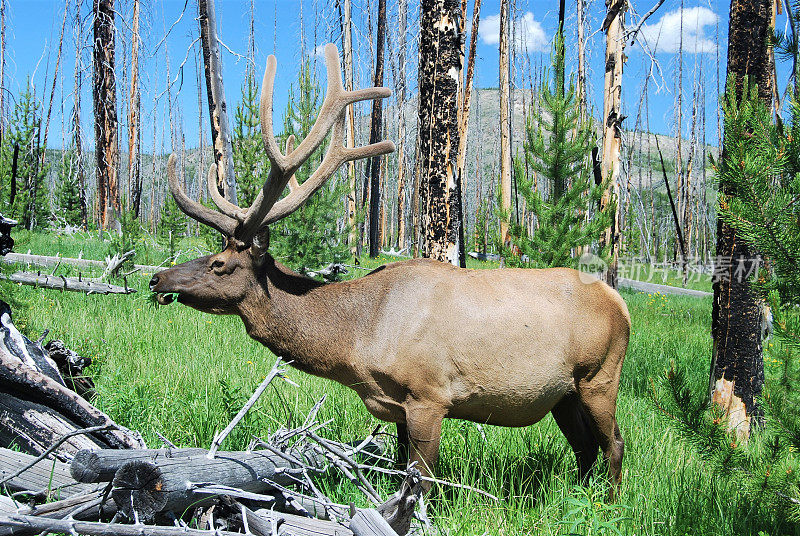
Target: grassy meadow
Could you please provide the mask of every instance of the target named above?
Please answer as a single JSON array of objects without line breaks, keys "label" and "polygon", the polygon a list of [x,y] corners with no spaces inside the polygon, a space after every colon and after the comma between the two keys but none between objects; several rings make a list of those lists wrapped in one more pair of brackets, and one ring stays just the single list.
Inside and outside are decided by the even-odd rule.
[{"label": "grassy meadow", "polygon": [[[445,421],[439,468],[441,478],[478,487],[500,498],[499,503],[465,490],[440,487],[430,497],[428,513],[442,533],[455,535],[578,534],[677,535],[728,534],[779,535],[799,532],[740,493],[735,481],[715,477],[695,454],[679,440],[653,402],[653,391],[659,389],[657,378],[672,361],[691,370],[690,379],[699,390],[707,385],[711,356],[710,299],[641,294],[622,291],[633,318],[633,334],[622,377],[618,416],[626,447],[621,495],[616,504],[606,504],[607,486],[604,470],[588,487],[578,486],[574,456],[550,415],[536,426],[520,429],[499,428],[454,420]],[[90,371],[97,385],[96,404],[123,425],[140,430],[150,445],[158,445],[157,431],[179,446],[208,446],[215,431],[221,429],[266,375],[276,356],[248,337],[239,318],[204,315],[178,304],[156,307],[149,301],[148,275],[131,275],[127,282],[140,291],[131,296],[93,296],[6,285],[0,288],[19,302],[19,326],[33,339],[44,330],[94,361]],[[227,449],[244,449],[252,435],[265,436],[279,425],[298,424],[319,397],[329,395],[318,418],[332,421],[323,434],[345,442],[363,437],[381,423],[369,415],[355,394],[337,384],[292,370],[289,375],[301,388],[277,381],[223,446]],[[74,238],[20,234],[14,251],[77,256],[82,251],[85,258],[103,258],[106,244]],[[320,485],[335,501],[366,506],[364,499],[348,483],[329,478]],[[376,475],[370,476],[385,496],[395,490],[398,482]],[[154,247],[150,262],[163,261]]]}]

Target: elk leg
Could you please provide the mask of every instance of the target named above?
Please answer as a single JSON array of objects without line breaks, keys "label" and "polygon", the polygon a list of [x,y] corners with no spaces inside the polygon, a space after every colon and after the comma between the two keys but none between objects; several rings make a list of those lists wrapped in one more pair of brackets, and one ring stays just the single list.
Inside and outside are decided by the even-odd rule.
[{"label": "elk leg", "polygon": [[[410,448],[410,462],[417,462],[416,466],[423,476],[434,476],[434,470],[438,457],[442,421],[446,411],[436,408],[414,408],[406,410],[406,418]],[[423,486],[426,492],[430,489],[432,483],[424,481]]]},{"label": "elk leg", "polygon": [[409,455],[410,451],[408,427],[406,423],[396,423],[397,435],[396,468],[405,469],[409,462]]},{"label": "elk leg", "polygon": [[604,458],[608,464],[612,485],[611,497],[612,501],[621,483],[622,462],[624,454],[624,441],[619,430],[615,416],[616,408],[617,385],[612,382],[611,384],[602,384],[598,386],[582,385],[579,390],[582,402],[603,452]]},{"label": "elk leg", "polygon": [[566,438],[574,453],[577,461],[579,477],[582,482],[587,482],[597,458],[599,444],[591,423],[576,393],[567,394],[551,411],[555,421]]}]

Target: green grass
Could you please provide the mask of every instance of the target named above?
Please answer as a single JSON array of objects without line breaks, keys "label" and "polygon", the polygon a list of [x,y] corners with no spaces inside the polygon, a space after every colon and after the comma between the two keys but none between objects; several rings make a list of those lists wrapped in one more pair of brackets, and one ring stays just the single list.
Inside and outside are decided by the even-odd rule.
[{"label": "green grass", "polygon": [[[711,299],[653,296],[623,292],[633,318],[633,333],[622,376],[618,415],[626,447],[621,497],[615,505],[605,505],[606,480],[602,471],[589,489],[577,488],[575,458],[550,416],[538,424],[524,429],[501,428],[448,419],[444,425],[439,471],[442,478],[474,486],[500,497],[498,504],[469,491],[442,487],[433,493],[428,511],[438,527],[450,535],[568,534],[572,531],[582,534],[617,534],[599,523],[608,520],[619,533],[631,535],[770,534],[798,533],[793,527],[783,525],[773,512],[763,510],[740,493],[735,483],[712,475],[691,449],[679,442],[651,401],[654,380],[672,361],[691,370],[690,378],[700,390],[707,382],[711,349],[710,328]],[[178,304],[158,308],[149,303],[145,276],[131,276],[128,283],[140,290],[132,296],[90,296],[14,286],[15,297],[23,302],[26,333],[35,338],[45,329],[78,351],[95,359],[90,371],[99,391],[95,403],[120,423],[141,431],[150,445],[158,445],[157,431],[181,446],[208,446],[215,431],[221,429],[268,372],[276,357],[247,336],[239,318],[205,315]],[[354,393],[337,384],[292,370],[288,376],[302,386],[298,389],[281,381],[265,395],[223,446],[228,449],[244,448],[252,434],[265,436],[279,425],[297,424],[321,395],[329,397],[318,418],[332,421],[323,435],[345,441],[363,437],[381,423],[370,416]],[[321,484],[335,501],[367,506],[362,497],[347,483],[330,477]],[[371,475],[384,496],[396,490],[396,481]],[[56,246],[30,236],[30,243],[43,246],[34,253],[55,253]],[[100,247],[86,244],[85,257]],[[57,247],[78,247],[62,241]]]}]

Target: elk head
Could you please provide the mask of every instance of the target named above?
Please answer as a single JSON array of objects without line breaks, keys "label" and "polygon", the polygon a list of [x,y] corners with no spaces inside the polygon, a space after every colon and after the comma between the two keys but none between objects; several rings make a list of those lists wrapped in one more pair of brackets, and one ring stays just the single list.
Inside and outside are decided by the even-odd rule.
[{"label": "elk head", "polygon": [[[338,52],[334,44],[328,44],[325,49],[328,85],[326,95],[316,121],[306,138],[295,149],[293,135],[287,140],[285,153],[281,153],[273,133],[272,103],[276,61],[274,56],[269,56],[264,76],[260,104],[260,115],[263,141],[270,164],[270,170],[262,188],[250,208],[242,208],[226,200],[217,189],[216,170],[213,164],[208,174],[208,190],[219,211],[211,209],[189,198],[180,185],[175,169],[176,157],[172,153],[168,163],[169,188],[180,209],[190,217],[219,231],[226,237],[226,247],[222,252],[183,263],[154,275],[150,283],[151,290],[156,293],[159,303],[168,304],[176,295],[179,302],[205,312],[220,314],[236,313],[238,305],[248,294],[262,285],[261,276],[265,268],[274,263],[268,252],[269,238],[268,225],[287,216],[296,210],[328,180],[344,162],[394,152],[394,143],[386,141],[355,148],[347,148],[344,144],[344,119],[347,106],[360,101],[389,97],[391,93],[388,88],[376,87],[353,91],[343,90]],[[323,142],[332,129],[330,144],[320,166],[300,185],[293,175]],[[280,198],[287,186],[290,194]]]}]

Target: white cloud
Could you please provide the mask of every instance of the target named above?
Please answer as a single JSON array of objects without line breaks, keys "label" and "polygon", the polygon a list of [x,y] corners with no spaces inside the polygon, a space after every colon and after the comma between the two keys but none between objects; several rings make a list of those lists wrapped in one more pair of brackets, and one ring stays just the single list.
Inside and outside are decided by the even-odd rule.
[{"label": "white cloud", "polygon": [[[706,36],[705,27],[712,26],[717,23],[719,16],[711,10],[705,7],[694,7],[683,10],[683,51],[687,53],[712,53],[717,49],[714,41]],[[644,25],[641,30],[641,38],[652,48],[657,52],[668,53],[676,53],[679,48],[681,33],[681,13],[679,9],[664,14],[658,22]]]},{"label": "white cloud", "polygon": [[324,43],[323,45],[319,45],[315,47],[313,52],[312,54],[317,57],[324,58],[326,45]]},{"label": "white cloud", "polygon": [[[541,23],[535,20],[532,12],[528,11],[512,27],[514,47],[517,51],[526,52],[546,52],[550,49],[549,40]],[[478,34],[482,42],[488,45],[495,45],[499,44],[500,24],[500,14],[484,17],[480,22]]]}]

